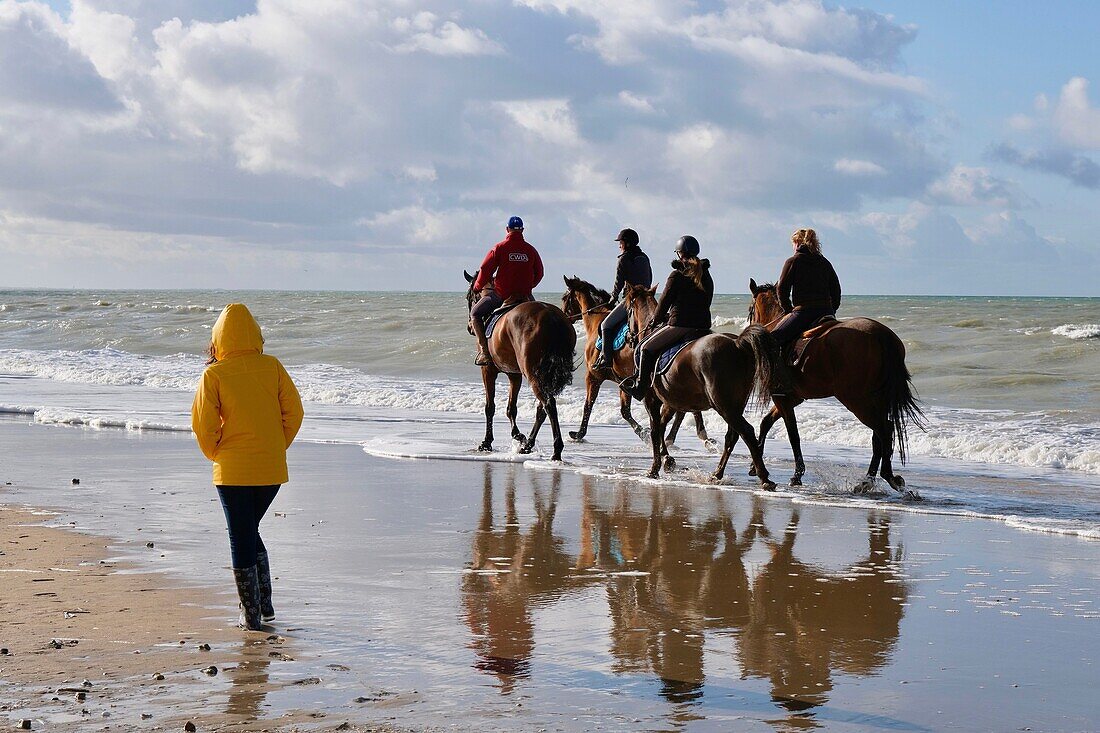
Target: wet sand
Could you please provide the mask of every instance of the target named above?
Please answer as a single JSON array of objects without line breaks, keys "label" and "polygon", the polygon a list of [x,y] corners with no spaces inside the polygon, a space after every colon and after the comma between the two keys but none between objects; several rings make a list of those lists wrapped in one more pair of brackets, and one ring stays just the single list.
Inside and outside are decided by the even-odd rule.
[{"label": "wet sand", "polygon": [[[1020,531],[988,520],[906,513],[904,507],[838,508],[767,495],[597,479],[535,465],[389,460],[366,455],[354,446],[297,444],[291,453],[292,482],[280,494],[264,527],[276,577],[277,639],[225,629],[234,605],[224,526],[204,465],[188,436],[40,426],[0,419],[0,440],[10,456],[0,480],[11,482],[0,503],[57,508],[52,524],[86,534],[15,527],[28,517],[4,511],[2,569],[32,564],[56,579],[44,582],[0,572],[0,644],[19,652],[0,659],[7,718],[16,722],[27,704],[79,713],[71,699],[51,700],[55,688],[88,678],[94,689],[121,689],[111,718],[86,729],[57,717],[50,730],[182,728],[192,710],[207,714],[209,730],[258,718],[252,729],[334,728],[340,723],[408,728],[540,730],[1094,730],[1100,728],[1100,706],[1093,700],[1100,659],[1100,542]],[[159,671],[179,682],[161,695],[146,677]],[[41,642],[70,633],[80,644],[44,651]],[[210,679],[198,671],[209,664],[229,669]],[[97,614],[58,615],[72,605]],[[211,639],[212,652],[197,651],[199,638]],[[59,597],[34,596],[44,584]]]}]

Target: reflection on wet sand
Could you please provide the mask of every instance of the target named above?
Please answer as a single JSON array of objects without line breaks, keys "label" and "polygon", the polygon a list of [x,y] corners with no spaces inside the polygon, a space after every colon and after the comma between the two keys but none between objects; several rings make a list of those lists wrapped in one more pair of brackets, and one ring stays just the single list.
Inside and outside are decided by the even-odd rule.
[{"label": "reflection on wet sand", "polygon": [[[586,588],[604,585],[610,629],[607,649],[614,674],[657,678],[659,694],[672,705],[669,722],[679,726],[701,716],[696,707],[706,691],[706,659],[729,654],[722,666],[739,668],[741,679],[757,678],[768,681],[780,729],[815,727],[814,710],[827,702],[837,673],[871,675],[887,663],[897,640],[909,588],[899,575],[902,550],[890,546],[888,517],[868,516],[867,555],[840,572],[801,561],[795,553],[800,511],[754,499],[748,521],[739,522],[731,515],[722,492],[695,493],[622,483],[610,490],[590,478],[584,478],[577,555],[569,556],[566,538],[553,532],[558,496],[558,476],[554,473],[548,493],[533,479],[534,522],[522,527],[516,505],[516,468],[485,464],[482,510],[462,591],[463,618],[471,633],[477,668],[496,676],[501,693],[508,694],[529,674],[537,636],[531,610]],[[765,524],[765,511],[790,514],[785,530],[774,538]],[[494,523],[494,479],[503,482],[504,523]],[[746,563],[746,554],[755,549],[756,563]]]},{"label": "reflection on wet sand", "polygon": [[267,693],[270,689],[268,672],[271,662],[268,651],[269,647],[266,641],[248,639],[244,642],[240,650],[240,660],[236,668],[226,672],[232,683],[229,691],[226,712],[229,716],[239,717],[241,721],[254,721],[261,717],[261,709]]}]

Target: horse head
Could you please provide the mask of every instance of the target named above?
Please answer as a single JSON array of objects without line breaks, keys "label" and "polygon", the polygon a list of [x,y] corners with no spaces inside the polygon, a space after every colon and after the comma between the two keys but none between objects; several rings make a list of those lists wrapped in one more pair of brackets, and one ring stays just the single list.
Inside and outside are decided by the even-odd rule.
[{"label": "horse head", "polygon": [[650,321],[656,310],[657,303],[655,295],[657,286],[649,287],[638,285],[629,285],[624,291],[624,303],[627,309],[631,332],[636,334],[639,340],[645,336],[652,326]]},{"label": "horse head", "polygon": [[757,285],[755,279],[750,279],[749,288],[752,295],[752,301],[749,308],[748,318],[750,323],[766,324],[781,316],[783,312],[778,296],[776,285],[772,283],[766,283],[762,285]]},{"label": "horse head", "polygon": [[562,310],[570,320],[576,320],[599,308],[606,306],[612,300],[610,295],[607,291],[597,288],[575,275],[573,278],[563,277],[567,290],[562,297]]}]

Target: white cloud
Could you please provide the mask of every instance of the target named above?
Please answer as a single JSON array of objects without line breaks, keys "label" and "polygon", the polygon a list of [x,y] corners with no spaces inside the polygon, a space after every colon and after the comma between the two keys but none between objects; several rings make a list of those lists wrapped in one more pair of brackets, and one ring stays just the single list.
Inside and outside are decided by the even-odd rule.
[{"label": "white cloud", "polygon": [[656,110],[650,100],[626,90],[621,90],[618,94],[617,99],[624,105],[635,111],[647,114],[654,114]]},{"label": "white cloud", "polygon": [[956,206],[971,206],[990,205],[1002,208],[1020,206],[1023,196],[1017,186],[994,175],[988,168],[957,165],[943,177],[933,182],[928,189],[929,198],[938,203]]},{"label": "white cloud", "polygon": [[1053,125],[1058,136],[1067,144],[1078,149],[1091,150],[1100,150],[1100,109],[1091,106],[1088,96],[1089,81],[1084,78],[1076,77],[1064,84],[1052,116]]},{"label": "white cloud", "polygon": [[499,111],[512,119],[519,127],[535,136],[555,145],[574,146],[580,142],[580,136],[568,99],[522,99],[497,102],[495,106]]},{"label": "white cloud", "polygon": [[881,166],[871,161],[842,158],[838,160],[834,163],[834,170],[841,173],[854,176],[877,176],[886,174],[886,170]]}]

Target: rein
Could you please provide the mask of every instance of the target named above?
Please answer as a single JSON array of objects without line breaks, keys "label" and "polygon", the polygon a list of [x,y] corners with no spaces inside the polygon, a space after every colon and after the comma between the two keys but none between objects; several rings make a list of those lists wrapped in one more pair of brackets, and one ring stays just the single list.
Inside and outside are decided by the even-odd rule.
[{"label": "rein", "polygon": [[604,302],[606,303],[597,304],[582,310],[574,316],[566,316],[570,322],[575,322],[590,314],[596,309],[609,306],[611,302]]}]

